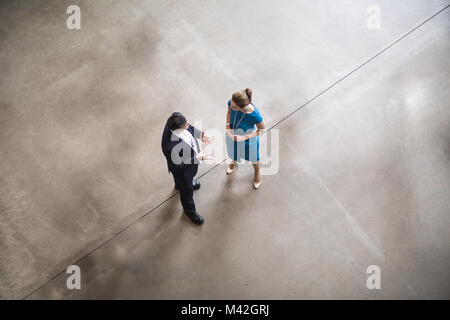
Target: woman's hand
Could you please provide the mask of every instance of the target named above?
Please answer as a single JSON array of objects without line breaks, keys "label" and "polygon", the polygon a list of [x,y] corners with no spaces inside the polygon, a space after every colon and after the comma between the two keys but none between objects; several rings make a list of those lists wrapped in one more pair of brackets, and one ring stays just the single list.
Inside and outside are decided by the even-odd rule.
[{"label": "woman's hand", "polygon": [[251,138],[252,138],[257,135],[257,132],[253,131],[255,132],[245,135],[236,135],[232,133],[232,130],[227,127],[226,130],[226,134],[234,141],[239,142],[247,140]]},{"label": "woman's hand", "polygon": [[226,131],[227,136],[231,138],[233,141],[234,139],[234,135],[231,130],[232,129],[227,128]]},{"label": "woman's hand", "polygon": [[229,135],[232,140],[237,142],[241,142],[249,139],[250,138],[249,135],[236,135],[232,134],[230,135]]},{"label": "woman's hand", "polygon": [[235,139],[236,139],[235,141],[239,142],[244,141],[249,139],[249,135],[235,135]]}]

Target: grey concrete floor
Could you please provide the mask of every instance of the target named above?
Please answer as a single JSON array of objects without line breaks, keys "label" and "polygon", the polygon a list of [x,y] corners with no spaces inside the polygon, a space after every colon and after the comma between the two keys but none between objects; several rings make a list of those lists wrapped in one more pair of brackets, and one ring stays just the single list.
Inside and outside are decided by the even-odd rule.
[{"label": "grey concrete floor", "polygon": [[[335,299],[450,298],[450,271],[450,89],[450,12],[448,1],[274,1],[78,1],[81,11],[81,30],[66,29],[66,8],[72,1],[21,1],[0,1],[0,298],[80,299],[84,298],[193,299],[284,299]],[[207,220],[202,227],[195,226],[184,216],[160,150],[160,136],[166,118],[172,111],[182,111],[193,121],[202,121],[204,129],[224,127],[227,100],[233,91],[246,87],[253,88],[256,103],[272,131],[279,130],[279,172],[265,177],[260,191],[251,190],[252,168],[243,164],[233,176],[225,176],[225,164],[202,166],[199,173],[202,188],[194,194],[198,210]],[[67,290],[65,267],[76,263],[82,270],[82,290]],[[366,269],[370,264],[381,267],[381,290],[366,289]],[[377,4],[381,11],[381,30],[366,28],[368,6]]]}]

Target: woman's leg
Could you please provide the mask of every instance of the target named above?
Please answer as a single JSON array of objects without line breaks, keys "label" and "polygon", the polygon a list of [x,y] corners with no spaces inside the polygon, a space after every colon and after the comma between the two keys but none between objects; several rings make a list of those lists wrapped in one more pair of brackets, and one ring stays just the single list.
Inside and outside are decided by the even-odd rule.
[{"label": "woman's leg", "polygon": [[237,165],[237,158],[238,160],[237,153],[237,142],[233,142],[228,136],[227,138],[227,153],[230,159],[233,159],[233,161],[234,162],[230,163],[229,168],[227,171],[229,174],[233,172]]},{"label": "woman's leg", "polygon": [[254,178],[254,182],[257,183],[261,182],[262,179],[261,174],[260,165],[260,161],[253,163],[252,164],[254,168],[255,175]]}]

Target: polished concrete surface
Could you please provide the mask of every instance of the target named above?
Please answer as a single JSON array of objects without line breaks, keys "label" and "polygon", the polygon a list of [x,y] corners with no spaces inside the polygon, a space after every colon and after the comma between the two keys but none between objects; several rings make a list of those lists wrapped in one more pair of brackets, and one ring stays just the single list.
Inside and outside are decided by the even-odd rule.
[{"label": "polished concrete surface", "polygon": [[[282,7],[278,1],[81,1],[81,30],[66,29],[68,1],[0,1],[0,298],[63,299],[97,298],[180,299],[186,298],[333,299],[450,298],[450,104],[450,12],[448,1],[284,1]],[[198,228],[184,216],[160,149],[161,130],[168,115],[174,110],[184,112],[192,122],[201,120],[204,129],[224,127],[226,102],[232,92],[245,86],[254,89],[255,101],[269,126],[280,131],[280,166],[277,175],[264,176],[263,186],[257,192],[251,188],[252,168],[243,164],[233,176],[225,176],[225,165],[203,165],[199,173],[202,188],[195,193],[196,206],[207,222]],[[65,268],[74,263],[82,268],[82,290],[67,290]],[[366,289],[366,269],[370,264],[381,267],[381,290]],[[381,30],[366,28],[367,7],[374,4],[381,8]]]}]

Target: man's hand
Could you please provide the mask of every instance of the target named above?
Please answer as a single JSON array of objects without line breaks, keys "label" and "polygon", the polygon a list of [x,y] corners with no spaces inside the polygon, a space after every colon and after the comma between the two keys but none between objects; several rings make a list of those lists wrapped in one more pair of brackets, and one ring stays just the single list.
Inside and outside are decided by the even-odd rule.
[{"label": "man's hand", "polygon": [[211,137],[210,137],[203,133],[201,138],[201,142],[202,141],[204,145],[208,145],[212,141]]},{"label": "man's hand", "polygon": [[212,160],[213,159],[212,155],[208,154],[203,154],[205,153],[201,152],[197,154],[197,159],[200,161],[208,160]]}]

